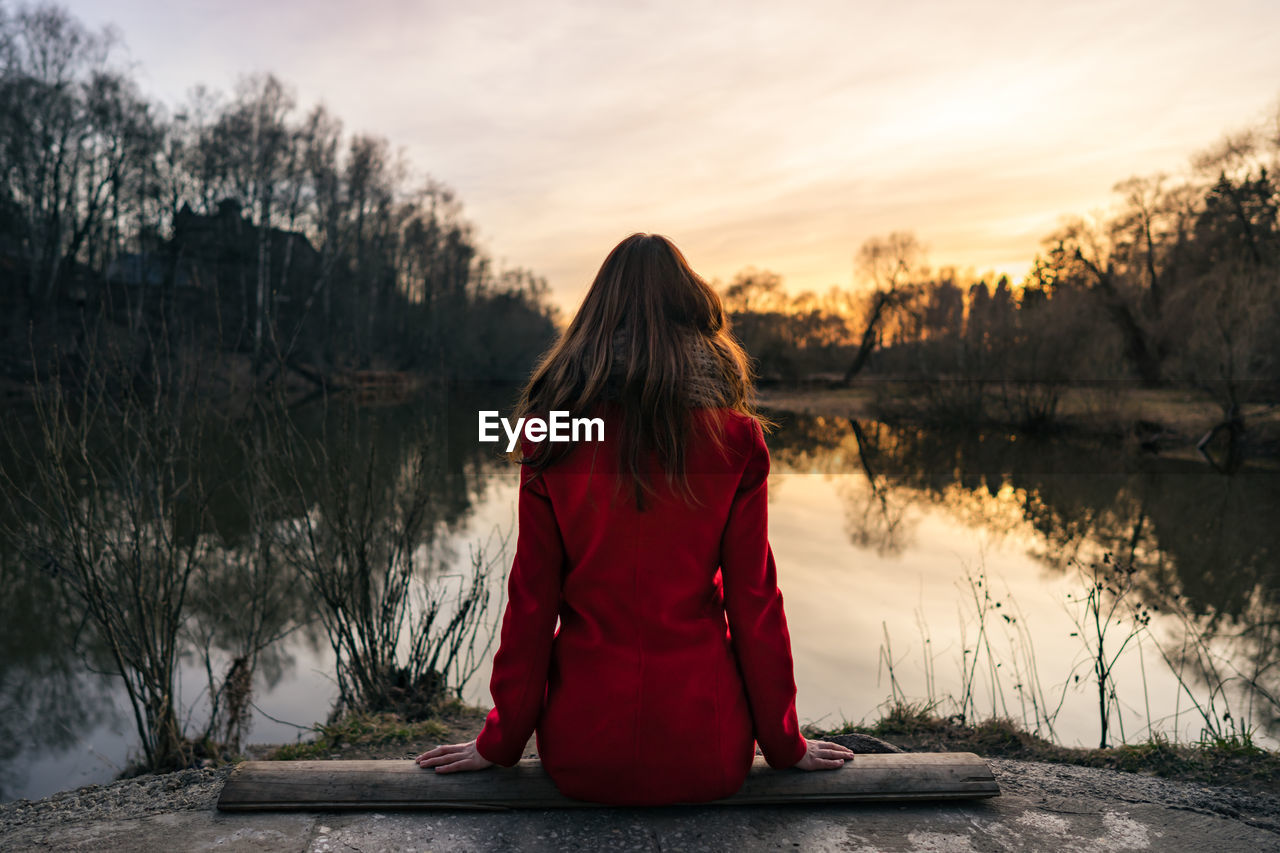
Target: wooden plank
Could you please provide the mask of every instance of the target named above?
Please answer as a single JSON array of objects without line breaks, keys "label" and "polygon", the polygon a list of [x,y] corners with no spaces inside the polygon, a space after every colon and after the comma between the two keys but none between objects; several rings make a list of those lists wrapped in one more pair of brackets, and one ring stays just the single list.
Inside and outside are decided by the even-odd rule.
[{"label": "wooden plank", "polygon": [[[406,759],[354,761],[249,761],[237,766],[225,784],[217,806],[222,810],[425,809],[502,810],[527,808],[588,807],[600,805],[571,799],[559,793],[537,759],[524,759],[515,767],[454,774],[435,774]],[[740,805],[988,798],[999,795],[999,789],[986,762],[972,753],[862,754],[835,771],[772,770],[758,755],[741,791],[713,804]]]}]

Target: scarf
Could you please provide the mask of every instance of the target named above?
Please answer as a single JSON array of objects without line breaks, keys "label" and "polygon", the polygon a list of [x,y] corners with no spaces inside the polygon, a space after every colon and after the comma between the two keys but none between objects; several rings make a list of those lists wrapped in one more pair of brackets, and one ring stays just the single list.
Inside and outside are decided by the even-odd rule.
[{"label": "scarf", "polygon": [[[727,405],[731,398],[730,390],[724,378],[720,363],[710,346],[700,334],[692,333],[683,336],[684,362],[686,369],[684,380],[686,394],[691,408],[714,408]],[[619,328],[612,336],[613,364],[605,395],[609,400],[618,397],[624,380],[629,340],[629,331],[625,326]]]}]

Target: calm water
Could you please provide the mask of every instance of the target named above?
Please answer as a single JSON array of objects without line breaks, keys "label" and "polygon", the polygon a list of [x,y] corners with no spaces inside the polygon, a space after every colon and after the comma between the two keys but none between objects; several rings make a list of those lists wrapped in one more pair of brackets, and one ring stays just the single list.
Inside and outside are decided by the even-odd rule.
[{"label": "calm water", "polygon": [[[1262,470],[1222,477],[1196,461],[1127,456],[1115,450],[1060,441],[1032,442],[1001,434],[965,434],[778,414],[781,427],[771,438],[770,531],[791,628],[801,720],[825,725],[876,718],[890,698],[934,702],[941,714],[1008,715],[1069,745],[1097,745],[1099,726],[1098,696],[1084,622],[1087,585],[1080,572],[1110,552],[1136,568],[1105,635],[1108,658],[1134,629],[1129,604],[1160,607],[1115,660],[1112,735],[1141,741],[1151,728],[1186,740],[1199,738],[1208,718],[1221,727],[1224,716],[1254,728],[1256,740],[1275,745],[1280,684],[1280,475]],[[114,777],[135,752],[134,723],[118,680],[94,672],[109,668],[75,613],[68,613],[46,577],[7,553],[1,567],[7,592],[0,611],[0,797],[33,797]],[[404,469],[401,458],[430,420],[441,458],[436,549],[463,564],[469,548],[513,527],[516,471],[475,441],[476,409],[503,407],[510,395],[488,392],[411,405],[365,409],[366,440],[379,448],[389,483]],[[288,742],[305,726],[325,718],[336,694],[331,652],[320,628],[307,623],[307,597],[295,583],[294,631],[266,654],[255,677],[251,744]],[[204,680],[199,659],[185,656],[181,700],[193,723],[202,720]],[[466,699],[487,704],[487,666],[464,689]],[[222,506],[223,521],[234,527],[238,508]],[[493,578],[492,595],[501,595],[502,577]]]}]

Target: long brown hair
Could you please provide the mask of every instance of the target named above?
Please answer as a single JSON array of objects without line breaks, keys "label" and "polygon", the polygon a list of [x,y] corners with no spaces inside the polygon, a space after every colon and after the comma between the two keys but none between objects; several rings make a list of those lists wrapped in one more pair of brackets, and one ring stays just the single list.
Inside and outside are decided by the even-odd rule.
[{"label": "long brown hair", "polygon": [[[572,321],[539,362],[517,405],[517,417],[546,417],[550,411],[567,411],[576,417],[590,413],[604,399],[617,398],[622,410],[618,471],[630,473],[638,506],[644,507],[644,494],[655,491],[644,473],[646,455],[655,451],[663,464],[667,481],[687,497],[692,497],[685,468],[685,436],[693,418],[687,340],[697,334],[714,358],[723,392],[722,406],[769,424],[754,409],[751,365],[746,353],[730,333],[728,317],[718,294],[689,264],[671,240],[662,235],[635,233],[622,240],[607,256]],[[520,459],[538,473],[568,454],[575,446],[569,442],[544,442],[532,456]],[[626,329],[625,351],[615,354],[614,337],[618,329]],[[717,419],[707,419],[714,428],[720,426]]]}]

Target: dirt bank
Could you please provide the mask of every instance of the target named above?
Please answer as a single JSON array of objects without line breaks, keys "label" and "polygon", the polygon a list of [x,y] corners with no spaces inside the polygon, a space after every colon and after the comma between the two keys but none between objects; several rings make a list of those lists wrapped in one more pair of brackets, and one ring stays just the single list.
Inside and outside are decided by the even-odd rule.
[{"label": "dirt bank", "polygon": [[[1133,387],[1081,386],[1062,389],[1055,426],[1066,434],[1123,441],[1179,455],[1194,454],[1197,442],[1222,419],[1221,409],[1203,394],[1189,389],[1149,389]],[[759,404],[769,409],[828,417],[863,419],[900,419],[915,408],[910,393],[883,382],[884,388],[869,382],[848,389],[817,384],[762,386],[758,392]],[[1256,404],[1243,408],[1251,443],[1261,453],[1275,452],[1280,434],[1280,406]]]}]

